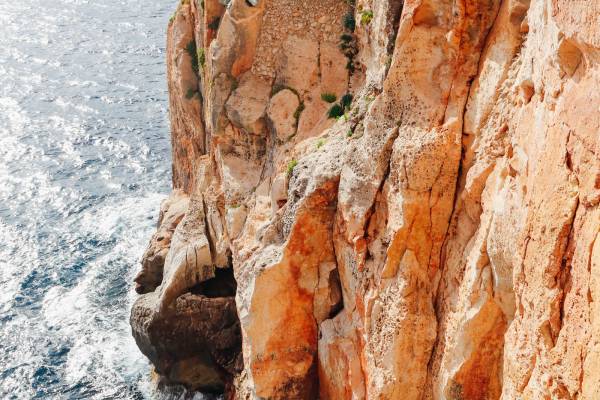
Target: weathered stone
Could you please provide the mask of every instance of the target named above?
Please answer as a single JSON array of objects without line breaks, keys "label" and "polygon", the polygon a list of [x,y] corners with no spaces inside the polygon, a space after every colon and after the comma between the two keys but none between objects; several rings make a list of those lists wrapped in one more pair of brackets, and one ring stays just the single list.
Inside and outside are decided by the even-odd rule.
[{"label": "weathered stone", "polygon": [[153,235],[141,261],[142,266],[141,270],[136,276],[134,280],[136,283],[136,292],[142,294],[152,292],[161,284],[163,277],[163,270],[168,251],[170,247],[173,234],[175,230],[187,211],[189,203],[189,197],[179,190],[175,190],[161,205],[157,231]]},{"label": "weathered stone", "polygon": [[157,292],[142,295],[132,307],[131,322],[133,335],[139,348],[150,360],[159,374],[170,384],[181,384],[192,390],[221,392],[234,375],[240,372],[242,366],[240,349],[241,343],[241,335],[235,307],[234,297],[209,297],[199,294],[188,293],[178,298],[173,308],[164,313],[157,313],[158,298]]},{"label": "weathered stone", "polygon": [[274,95],[270,100],[267,114],[277,137],[281,141],[285,141],[295,134],[296,131],[298,115],[295,113],[299,110],[300,102],[297,95],[289,89],[283,89]]},{"label": "weathered stone", "polygon": [[271,89],[270,85],[262,79],[258,78],[251,74],[245,74],[240,80],[239,85],[232,93],[226,104],[227,117],[236,127],[245,129],[247,132],[255,134],[264,134],[264,119]]},{"label": "weathered stone", "polygon": [[[139,345],[166,378],[198,388],[224,389],[229,397],[239,399],[387,399],[428,400],[597,399],[600,393],[600,325],[598,318],[600,252],[597,238],[600,230],[600,99],[599,95],[600,3],[587,1],[531,0],[446,2],[439,0],[358,0],[353,8],[346,0],[229,2],[226,9],[212,1],[203,8],[183,2],[170,29],[169,65],[175,186],[190,195],[186,215],[177,226],[177,208],[162,221],[146,255],[140,292],[148,292],[134,306],[132,322]],[[182,43],[194,32],[207,59],[199,87],[203,100],[193,122],[185,119],[194,112],[181,94],[182,78],[191,76]],[[223,350],[232,341],[205,317],[221,313],[232,322],[234,305],[239,317],[242,356]],[[192,300],[201,304],[193,316],[184,313]],[[184,343],[205,340],[188,355]],[[220,13],[220,24],[208,28],[206,20]],[[158,241],[164,231],[175,231],[169,243]],[[234,273],[235,282],[218,279],[226,270]],[[337,119],[328,117],[330,107],[339,107]],[[340,103],[345,93],[352,94],[352,102]]]},{"label": "weathered stone", "polygon": [[202,100],[197,72],[193,53],[197,51],[197,45],[194,34],[193,16],[189,4],[182,3],[175,13],[173,20],[169,25],[167,36],[167,75],[169,91],[169,99],[170,117],[172,129],[173,177],[173,187],[182,189],[188,194],[192,192],[194,183],[196,179],[195,174],[198,161],[206,149],[204,124],[202,118]]}]

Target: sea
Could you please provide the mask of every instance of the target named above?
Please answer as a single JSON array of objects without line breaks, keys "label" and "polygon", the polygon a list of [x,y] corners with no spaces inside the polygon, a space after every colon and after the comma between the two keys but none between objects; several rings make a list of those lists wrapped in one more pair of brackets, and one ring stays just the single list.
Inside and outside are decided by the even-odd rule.
[{"label": "sea", "polygon": [[171,169],[165,60],[166,28],[177,0],[0,0],[0,399],[160,399],[168,395],[157,391],[150,375],[150,365],[135,345],[128,322],[130,308],[136,296],[131,282],[139,267],[139,260],[156,225],[160,202],[170,193]]}]

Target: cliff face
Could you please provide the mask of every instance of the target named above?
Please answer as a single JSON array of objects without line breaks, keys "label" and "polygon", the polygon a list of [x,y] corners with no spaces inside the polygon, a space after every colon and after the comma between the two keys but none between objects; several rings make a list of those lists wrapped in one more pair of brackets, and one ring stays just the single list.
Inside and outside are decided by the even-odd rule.
[{"label": "cliff face", "polygon": [[133,307],[131,323],[137,342],[165,381],[203,390],[225,391],[235,399],[600,399],[600,188],[600,2],[591,0],[370,0],[228,0],[182,1],[169,24],[167,61],[171,111],[174,193],[162,206],[160,224],[144,257],[142,270],[136,279],[141,297]]}]

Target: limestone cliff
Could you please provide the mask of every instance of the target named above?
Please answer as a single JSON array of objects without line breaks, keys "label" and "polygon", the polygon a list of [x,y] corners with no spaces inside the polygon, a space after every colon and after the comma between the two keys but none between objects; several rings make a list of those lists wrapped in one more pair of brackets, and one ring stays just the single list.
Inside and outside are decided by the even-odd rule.
[{"label": "limestone cliff", "polygon": [[136,281],[140,297],[133,307],[131,320],[135,339],[166,383],[182,383],[193,390],[224,391],[233,399],[600,399],[600,184],[600,2],[595,0],[193,0],[180,3],[168,26],[167,62],[173,154],[173,194],[162,206],[158,232],[153,236]]}]

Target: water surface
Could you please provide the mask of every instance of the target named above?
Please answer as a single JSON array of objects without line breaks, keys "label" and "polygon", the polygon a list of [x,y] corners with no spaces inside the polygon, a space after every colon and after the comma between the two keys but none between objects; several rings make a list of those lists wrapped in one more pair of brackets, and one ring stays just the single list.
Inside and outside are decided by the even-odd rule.
[{"label": "water surface", "polygon": [[61,399],[136,399],[156,397],[149,380],[149,365],[134,344],[128,324],[129,309],[135,297],[131,282],[138,267],[138,262],[155,224],[159,205],[170,189],[170,158],[165,71],[165,28],[176,3],[171,0],[0,0],[0,399],[56,398]]}]

